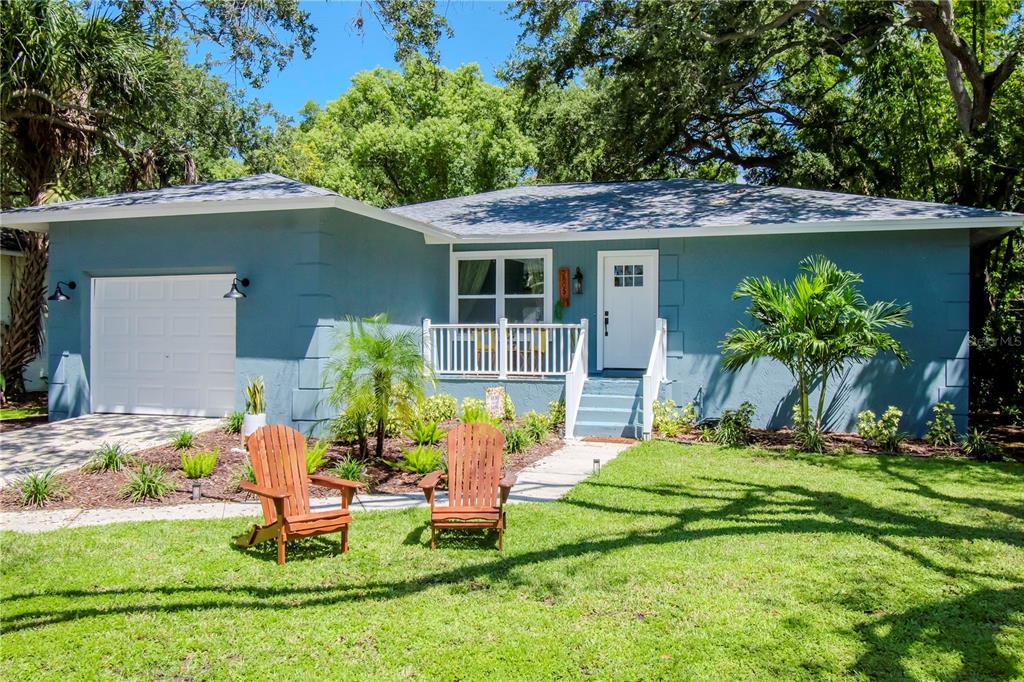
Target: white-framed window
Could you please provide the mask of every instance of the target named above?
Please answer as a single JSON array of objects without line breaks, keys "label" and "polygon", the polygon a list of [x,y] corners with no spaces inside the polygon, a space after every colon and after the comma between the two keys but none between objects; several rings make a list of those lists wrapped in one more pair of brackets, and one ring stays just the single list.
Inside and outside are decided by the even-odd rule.
[{"label": "white-framed window", "polygon": [[552,251],[548,249],[529,250],[452,252],[450,264],[450,321],[461,323],[493,323],[504,317],[511,322],[549,322],[552,314]]}]

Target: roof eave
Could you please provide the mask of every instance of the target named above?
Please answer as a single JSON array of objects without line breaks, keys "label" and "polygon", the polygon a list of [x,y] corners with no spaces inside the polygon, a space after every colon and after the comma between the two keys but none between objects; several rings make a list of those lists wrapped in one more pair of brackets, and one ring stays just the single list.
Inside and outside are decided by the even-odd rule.
[{"label": "roof eave", "polygon": [[458,243],[512,243],[558,241],[575,241],[742,236],[787,234],[830,233],[842,233],[950,229],[983,229],[1008,231],[1024,225],[1024,216],[996,216],[990,217],[909,219],[828,221],[750,225],[746,224],[683,228],[651,228],[593,231],[575,231],[520,233],[501,235],[458,235]]}]

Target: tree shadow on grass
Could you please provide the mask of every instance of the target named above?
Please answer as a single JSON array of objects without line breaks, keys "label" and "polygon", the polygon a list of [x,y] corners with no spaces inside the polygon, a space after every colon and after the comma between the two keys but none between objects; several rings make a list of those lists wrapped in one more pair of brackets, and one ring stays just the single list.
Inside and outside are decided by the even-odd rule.
[{"label": "tree shadow on grass", "polygon": [[[202,586],[172,585],[136,589],[74,590],[11,595],[0,619],[3,631],[8,633],[76,620],[150,611],[162,614],[233,608],[280,610],[376,600],[387,601],[421,593],[435,586],[503,581],[513,586],[524,581],[517,572],[547,562],[568,559],[596,560],[626,550],[709,539],[771,534],[847,534],[872,540],[930,570],[967,582],[973,592],[950,599],[939,599],[861,626],[857,633],[869,648],[853,668],[882,676],[904,676],[904,658],[912,656],[914,642],[926,637],[930,645],[960,652],[966,666],[982,659],[991,659],[996,666],[1009,671],[1015,664],[1007,658],[993,659],[998,632],[1024,611],[1021,589],[1000,590],[980,584],[978,580],[1020,581],[1012,566],[1004,573],[976,571],[945,565],[900,543],[904,539],[991,541],[1015,547],[1024,546],[1024,535],[1009,529],[926,518],[880,506],[842,493],[817,491],[800,485],[767,485],[723,478],[702,478],[708,485],[660,485],[647,488],[607,483],[587,483],[559,504],[605,514],[645,516],[668,523],[653,529],[632,527],[625,520],[623,530],[519,553],[509,552],[469,565],[403,579],[356,582],[334,586],[271,587],[230,584]],[[942,627],[942,614],[963,607],[975,594],[992,607],[966,610],[967,623],[948,631]],[[68,608],[12,612],[11,604],[40,597],[68,598]],[[593,487],[630,490],[632,508],[608,503],[589,494]],[[82,601],[111,596],[111,604],[85,605]],[[405,540],[422,538],[426,526],[418,526]],[[898,639],[887,633],[898,626],[902,634]],[[677,506],[666,505],[671,497],[680,500]],[[931,626],[915,625],[931,618]],[[888,631],[878,625],[889,621]],[[1000,613],[995,621],[987,614]]]}]

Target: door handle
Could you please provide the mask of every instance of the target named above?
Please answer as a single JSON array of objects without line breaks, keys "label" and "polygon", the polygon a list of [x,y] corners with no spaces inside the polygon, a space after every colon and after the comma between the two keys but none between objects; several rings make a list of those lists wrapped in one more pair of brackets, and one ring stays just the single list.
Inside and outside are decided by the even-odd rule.
[{"label": "door handle", "polygon": [[604,336],[608,336],[609,317],[609,313],[606,309],[604,312]]}]

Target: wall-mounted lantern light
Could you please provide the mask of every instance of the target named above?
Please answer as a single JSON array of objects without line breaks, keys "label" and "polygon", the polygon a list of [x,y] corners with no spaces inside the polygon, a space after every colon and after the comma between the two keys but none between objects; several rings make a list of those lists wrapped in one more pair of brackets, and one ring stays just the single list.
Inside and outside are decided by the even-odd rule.
[{"label": "wall-mounted lantern light", "polygon": [[581,267],[577,267],[575,273],[573,277],[573,292],[575,295],[579,295],[583,293],[583,274],[580,268]]},{"label": "wall-mounted lantern light", "polygon": [[246,294],[237,289],[239,284],[243,287],[248,287],[250,283],[249,278],[242,278],[240,281],[236,276],[233,280],[230,290],[222,297],[229,299],[242,299],[246,298]]},{"label": "wall-mounted lantern light", "polygon": [[61,302],[70,300],[69,296],[65,294],[61,287],[62,284],[67,286],[71,290],[75,290],[77,285],[75,281],[59,281],[56,285],[54,293],[48,297],[48,301],[54,301]]}]

